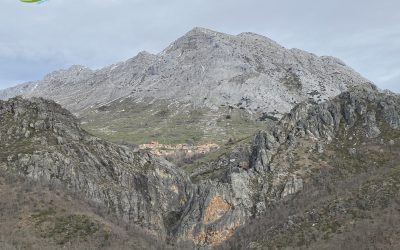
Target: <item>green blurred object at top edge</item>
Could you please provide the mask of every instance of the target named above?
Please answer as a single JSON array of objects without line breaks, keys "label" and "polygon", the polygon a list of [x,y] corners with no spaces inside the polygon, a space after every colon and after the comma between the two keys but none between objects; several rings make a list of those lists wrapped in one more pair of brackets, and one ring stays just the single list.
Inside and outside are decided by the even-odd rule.
[{"label": "green blurred object at top edge", "polygon": [[42,1],[43,0],[19,0],[22,2],[30,3],[34,3]]}]

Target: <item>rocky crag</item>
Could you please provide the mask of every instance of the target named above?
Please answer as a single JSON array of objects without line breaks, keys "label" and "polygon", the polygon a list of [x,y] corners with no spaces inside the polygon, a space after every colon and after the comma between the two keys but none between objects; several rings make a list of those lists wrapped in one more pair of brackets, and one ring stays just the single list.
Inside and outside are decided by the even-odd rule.
[{"label": "rocky crag", "polygon": [[[341,179],[347,174],[354,177],[360,174],[360,169],[367,171],[391,162],[395,162],[398,157],[398,152],[395,145],[399,145],[400,100],[398,96],[384,93],[380,93],[374,90],[359,89],[344,93],[328,102],[319,104],[308,102],[297,105],[290,113],[284,116],[278,124],[267,130],[257,134],[251,144],[239,145],[213,162],[192,166],[187,166],[186,170],[194,181],[210,186],[212,182],[221,193],[226,192],[220,195],[226,202],[226,213],[219,218],[217,225],[223,221],[231,221],[229,229],[232,234],[245,219],[261,217],[268,213],[273,205],[277,202],[299,192],[321,172],[332,170],[342,172]],[[206,228],[204,242],[213,243],[219,234],[224,227],[213,226]],[[389,151],[387,147],[394,149]]]},{"label": "rocky crag", "polygon": [[125,222],[130,222],[141,226],[156,235],[165,239],[169,232],[168,219],[174,213],[178,213],[186,208],[186,204],[193,194],[191,185],[184,173],[163,159],[155,157],[146,152],[135,152],[125,147],[106,142],[89,135],[81,129],[76,119],[69,112],[53,102],[40,99],[25,100],[20,98],[14,98],[7,102],[0,102],[0,132],[1,148],[0,152],[1,166],[1,171],[16,173],[39,181],[44,180],[51,183],[60,184],[70,189],[83,194],[87,199],[104,205],[109,208],[109,212],[121,217]]},{"label": "rocky crag", "polygon": [[[218,246],[229,238],[252,218],[266,214],[269,206],[282,199],[301,191],[315,173],[331,166],[322,159],[315,161],[319,154],[344,152],[343,160],[358,154],[358,147],[377,140],[394,145],[398,144],[400,123],[400,100],[398,96],[366,88],[346,92],[331,100],[323,103],[308,102],[299,104],[271,128],[256,135],[252,143],[245,143],[235,146],[216,160],[202,165],[192,165],[184,167],[185,172],[166,161],[143,151],[136,151],[95,138],[82,130],[76,118],[58,104],[38,98],[27,100],[20,98],[0,102],[0,164],[2,171],[18,174],[39,181],[53,182],[83,194],[85,198],[103,205],[126,222],[138,225],[164,240],[170,242],[190,240],[198,246]],[[360,163],[361,168],[370,161],[379,166],[389,155],[372,147],[365,149],[372,158]]]},{"label": "rocky crag", "polygon": [[375,91],[357,90],[344,93],[331,101],[317,105],[310,103],[300,104],[281,120],[276,128],[258,133],[248,154],[250,157],[249,168],[254,171],[236,171],[241,175],[247,176],[250,172],[259,178],[253,178],[252,188],[248,192],[256,219],[241,228],[233,238],[220,249],[367,249],[371,248],[390,249],[398,249],[399,232],[395,223],[399,221],[398,211],[400,180],[400,100],[398,95],[379,93]]}]

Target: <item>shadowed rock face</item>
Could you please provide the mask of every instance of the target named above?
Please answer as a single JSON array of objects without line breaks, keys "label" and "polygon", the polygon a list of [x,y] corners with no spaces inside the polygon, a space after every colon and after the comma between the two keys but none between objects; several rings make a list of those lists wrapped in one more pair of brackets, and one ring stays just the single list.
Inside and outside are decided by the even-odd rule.
[{"label": "shadowed rock face", "polygon": [[70,189],[84,194],[87,199],[100,203],[108,207],[110,211],[125,221],[137,224],[164,238],[168,232],[167,222],[171,213],[180,213],[185,209],[186,205],[192,194],[192,188],[186,176],[171,164],[162,159],[157,158],[145,152],[134,152],[125,147],[115,145],[90,136],[79,127],[76,120],[70,113],[53,102],[40,99],[25,100],[17,97],[7,102],[0,102],[0,159],[2,163],[3,171],[9,171],[21,174],[39,181],[44,180],[64,185]]},{"label": "shadowed rock face", "polygon": [[82,66],[74,66],[66,70],[60,70],[47,75],[43,80],[19,86],[0,92],[0,99],[6,99],[15,95],[40,96],[54,100],[74,113],[81,115],[94,108],[109,104],[118,99],[129,97],[138,102],[155,98],[184,104],[189,103],[199,106],[214,108],[224,105],[237,105],[252,112],[280,114],[286,113],[295,105],[310,98],[320,102],[337,95],[353,86],[365,84],[369,82],[338,59],[330,57],[321,57],[296,49],[286,49],[268,38],[252,33],[243,33],[236,36],[221,33],[201,28],[195,28],[174,42],[159,54],[155,55],[144,52],[127,61],[94,71]]},{"label": "shadowed rock face", "polygon": [[[129,148],[109,143],[91,136],[81,129],[76,119],[69,112],[53,102],[38,98],[27,100],[16,98],[0,103],[0,165],[2,170],[17,173],[39,181],[44,180],[60,184],[69,189],[82,193],[88,199],[107,206],[110,211],[126,221],[139,225],[164,239],[192,240],[199,245],[217,245],[229,238],[242,225],[250,218],[264,213],[268,204],[301,190],[309,172],[308,165],[294,164],[296,150],[307,150],[316,154],[322,151],[344,131],[354,131],[354,138],[374,138],[387,129],[398,129],[400,122],[400,104],[398,96],[367,90],[354,90],[322,104],[304,103],[297,106],[274,127],[256,135],[252,144],[238,147],[202,168],[202,172],[197,173],[199,182],[194,185],[185,174],[171,163],[142,151],[133,151]],[[201,178],[203,172],[212,172],[217,170],[218,173],[213,180]]]}]

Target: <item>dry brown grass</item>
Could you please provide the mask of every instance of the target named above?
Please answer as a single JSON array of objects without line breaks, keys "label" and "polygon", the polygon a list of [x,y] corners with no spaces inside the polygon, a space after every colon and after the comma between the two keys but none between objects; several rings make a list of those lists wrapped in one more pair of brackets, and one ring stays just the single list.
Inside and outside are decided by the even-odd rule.
[{"label": "dry brown grass", "polygon": [[180,247],[167,246],[160,240],[152,237],[137,227],[127,225],[107,214],[105,209],[85,201],[76,194],[65,192],[62,188],[47,184],[34,182],[25,178],[0,172],[0,249],[8,250],[31,249],[35,250],[74,249],[86,250],[103,249],[155,249],[175,249]]}]

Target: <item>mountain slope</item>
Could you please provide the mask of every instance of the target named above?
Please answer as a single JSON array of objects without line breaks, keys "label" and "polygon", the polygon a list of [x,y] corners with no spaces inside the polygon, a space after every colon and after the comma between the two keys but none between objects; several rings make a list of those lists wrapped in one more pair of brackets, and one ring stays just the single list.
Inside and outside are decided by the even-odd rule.
[{"label": "mountain slope", "polygon": [[41,183],[19,176],[1,171],[0,176],[0,193],[1,197],[0,208],[0,249],[7,250],[28,249],[33,250],[78,249],[114,249],[118,250],[127,249],[134,250],[150,249],[154,250],[167,248],[162,242],[157,243],[157,239],[153,237],[144,230],[138,227],[133,227],[126,224],[112,215],[107,215],[107,210],[103,207],[87,202],[80,194],[65,190],[63,187],[48,183]]},{"label": "mountain slope", "polygon": [[[66,70],[62,70],[51,73],[42,80],[0,92],[0,98],[6,98],[21,94],[28,97],[40,96],[52,99],[84,119],[85,128],[96,134],[115,141],[124,136],[131,142],[142,140],[138,134],[120,133],[129,122],[133,122],[131,108],[137,106],[146,107],[139,111],[138,117],[151,118],[144,121],[150,129],[165,132],[165,126],[158,126],[151,107],[171,106],[174,112],[166,114],[165,119],[178,126],[180,122],[189,123],[191,118],[182,118],[182,114],[188,110],[203,110],[205,114],[194,118],[211,123],[200,127],[196,141],[206,141],[216,136],[206,129],[210,125],[226,134],[220,138],[235,137],[241,132],[242,122],[252,128],[246,136],[260,128],[261,124],[254,122],[261,117],[280,117],[297,104],[310,98],[320,102],[337,95],[354,86],[362,85],[369,86],[368,81],[338,59],[331,57],[321,57],[296,49],[287,49],[267,38],[253,33],[243,33],[236,36],[221,33],[201,28],[195,28],[174,42],[159,54],[155,55],[144,52],[127,61],[110,66],[100,70],[93,71],[82,66],[74,66]],[[247,112],[237,125],[223,119],[232,112],[240,113]],[[102,124],[103,119],[109,115],[105,110],[120,115],[125,121],[110,119],[108,123]],[[162,141],[162,137],[154,133],[154,140]],[[183,130],[179,127],[171,133],[179,134]],[[180,142],[192,139],[186,135]]]},{"label": "mountain slope", "polygon": [[26,100],[19,98],[14,98],[7,102],[0,102],[0,141],[0,161],[1,171],[22,175],[32,179],[61,185],[75,192],[80,193],[87,199],[106,207],[109,213],[114,214],[125,222],[141,226],[158,237],[165,239],[168,234],[167,222],[169,214],[184,210],[187,201],[191,196],[191,186],[185,175],[171,164],[160,158],[155,157],[145,152],[135,152],[126,147],[118,146],[101,140],[89,135],[79,127],[76,119],[70,113],[53,102],[37,99]]},{"label": "mountain slope", "polygon": [[[364,217],[332,216],[334,203],[349,209],[356,214],[360,212],[357,203],[368,204],[367,216],[378,213],[378,203],[388,197],[396,201],[397,171],[400,119],[400,101],[397,95],[379,92],[372,84],[336,59],[329,57],[320,57],[295,49],[288,50],[265,37],[249,33],[234,36],[197,28],[173,43],[160,54],[154,55],[144,52],[126,62],[94,71],[82,66],[76,66],[49,74],[41,81],[26,84],[1,92],[2,99],[19,93],[32,99],[15,98],[0,102],[0,170],[13,176],[17,175],[42,183],[49,183],[78,194],[86,201],[100,206],[127,226],[138,226],[163,243],[173,244],[188,241],[204,248],[223,246],[224,242],[233,237],[245,248],[251,243],[257,248],[301,247],[313,243],[316,248],[326,240],[334,242],[338,236],[336,228],[345,229],[348,223],[367,223]],[[115,142],[144,143],[155,140],[166,144],[218,142],[220,148],[203,158],[178,167],[147,152],[101,140],[85,132],[81,125],[90,132]],[[77,212],[52,210],[45,213],[46,224],[72,217],[74,228],[72,238],[79,238],[82,234],[89,239],[107,235],[102,231],[90,230],[110,221],[90,211],[88,218],[83,218],[85,230],[81,231],[81,214],[88,210],[82,209]],[[294,196],[300,192],[305,201],[312,198],[315,192],[308,193],[307,188],[326,191],[315,194],[316,202],[305,208],[292,209],[278,221],[268,221],[260,226],[269,226],[270,235],[256,234],[249,243],[236,235],[248,228],[248,222],[270,215],[279,217],[279,206],[290,206]],[[325,234],[310,236],[307,231],[314,222],[307,217],[310,208],[320,210],[318,222]],[[367,175],[359,184],[349,186],[349,193],[337,192],[330,196],[325,193],[360,178]],[[385,192],[384,198],[374,189],[367,189],[370,182]],[[385,208],[390,213],[395,205],[391,200]],[[328,179],[334,186],[321,184],[322,177]],[[58,104],[34,96],[44,96],[55,100]],[[31,214],[29,218],[42,217],[39,211]],[[293,230],[297,226],[307,229],[299,232]],[[389,183],[383,187],[379,182],[386,179]],[[60,245],[70,244],[72,240],[62,241]],[[79,115],[81,122],[69,112]],[[59,240],[60,234],[50,240]],[[297,220],[290,219],[295,213]],[[15,189],[7,184],[6,189]],[[364,200],[363,195],[372,196]]]},{"label": "mountain slope", "polygon": [[[35,98],[28,100],[16,98],[0,103],[0,167],[3,172],[20,175],[35,180],[53,183],[82,194],[85,199],[106,207],[108,211],[129,224],[137,225],[163,240],[169,243],[190,241],[200,246],[219,246],[253,218],[261,218],[270,211],[270,207],[300,191],[307,192],[306,188],[320,172],[334,170],[339,171],[332,178],[343,179],[375,171],[381,167],[390,169],[390,163],[398,162],[398,144],[400,140],[400,101],[399,96],[363,89],[344,93],[329,101],[320,104],[311,102],[301,103],[269,129],[257,134],[251,144],[245,141],[228,149],[214,160],[183,166],[185,173],[173,165],[146,152],[139,152],[94,138],[81,129],[76,119],[69,112],[53,102]],[[374,190],[365,189],[367,195],[377,195]],[[280,241],[275,236],[270,242]],[[386,187],[396,186],[396,182]]]},{"label": "mountain slope", "polygon": [[[172,164],[145,151],[138,151],[101,140],[90,135],[80,128],[77,119],[59,105],[41,98],[24,99],[17,97],[5,102],[0,100],[0,170],[8,174],[21,176],[42,183],[49,183],[79,194],[85,199],[95,204],[106,208],[107,213],[115,216],[125,224],[139,226],[149,234],[163,242],[177,243],[188,241],[202,245],[218,244],[229,237],[238,225],[246,220],[246,210],[234,200],[229,185],[223,185],[219,183],[193,184],[184,172]],[[204,238],[209,228],[213,228],[214,236],[209,239]]]},{"label": "mountain slope", "polygon": [[[251,146],[240,146],[210,162],[185,167],[192,179],[201,182],[206,182],[210,179],[231,185],[233,195],[237,203],[241,203],[248,216],[254,218],[253,222],[246,220],[244,226],[237,227],[237,232],[227,244],[226,249],[247,249],[253,247],[257,249],[268,249],[285,248],[290,249],[305,248],[313,244],[317,250],[328,246],[342,237],[346,237],[345,231],[348,224],[356,223],[357,227],[369,223],[362,215],[371,216],[375,215],[381,226],[388,217],[379,215],[380,208],[392,214],[397,205],[399,185],[398,180],[400,133],[400,96],[362,90],[344,93],[328,102],[320,104],[304,103],[297,106],[275,126],[258,134],[255,138]],[[397,237],[395,227],[387,227],[389,237],[393,240]],[[371,233],[378,232],[380,229],[371,229]],[[310,213],[316,213],[315,217],[311,217]]]},{"label": "mountain slope", "polygon": [[[275,173],[289,180],[278,188],[269,188],[264,197],[278,198],[278,202],[270,202],[258,218],[241,227],[232,238],[217,249],[399,249],[400,234],[397,224],[400,220],[399,211],[400,198],[399,194],[400,186],[400,96],[364,92],[359,93],[346,93],[332,102],[312,107],[306,113],[303,105],[292,111],[282,124],[292,132],[283,134],[281,138],[287,137],[286,149],[277,149],[273,135],[277,131],[261,133],[255,141],[253,155],[253,166],[263,169],[270,169],[271,174]],[[279,196],[287,196],[279,201]]]},{"label": "mountain slope", "polygon": [[130,96],[140,100],[144,98],[173,99],[183,103],[188,102],[198,105],[217,107],[222,104],[233,105],[239,104],[244,107],[253,110],[261,109],[271,111],[288,112],[293,105],[310,97],[322,100],[336,95],[345,90],[350,86],[369,82],[339,60],[331,57],[321,57],[296,49],[289,50],[267,38],[253,33],[243,33],[237,36],[229,35],[201,28],[195,28],[174,42],[161,53],[154,55],[143,52],[129,60],[94,72],[82,66],[74,66],[66,70],[57,71],[48,75],[41,81],[31,84],[37,87],[26,91],[26,96],[47,96],[55,100],[71,111],[81,113],[84,109],[105,104],[122,97]]}]

